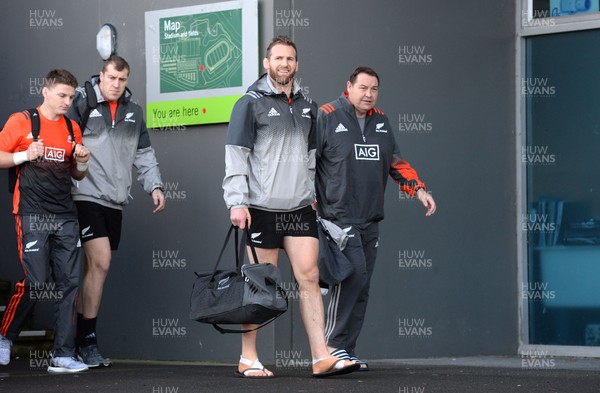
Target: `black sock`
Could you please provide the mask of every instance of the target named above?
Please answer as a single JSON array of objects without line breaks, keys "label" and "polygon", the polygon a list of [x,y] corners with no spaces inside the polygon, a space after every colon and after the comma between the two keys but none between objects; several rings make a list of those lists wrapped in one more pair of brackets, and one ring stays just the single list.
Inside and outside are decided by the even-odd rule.
[{"label": "black sock", "polygon": [[85,347],[91,345],[97,344],[96,331],[96,325],[97,317],[88,319],[82,316],[84,315],[78,313],[77,332],[77,345],[80,347]]}]

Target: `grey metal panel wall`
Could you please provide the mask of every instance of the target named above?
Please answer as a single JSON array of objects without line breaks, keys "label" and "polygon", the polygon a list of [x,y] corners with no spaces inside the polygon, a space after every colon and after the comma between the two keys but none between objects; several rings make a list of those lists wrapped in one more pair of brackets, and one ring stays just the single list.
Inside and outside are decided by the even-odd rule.
[{"label": "grey metal panel wall", "polygon": [[[397,126],[395,132],[405,156],[419,171],[439,205],[438,214],[427,219],[419,203],[405,199],[390,179],[386,197],[386,219],[382,222],[378,261],[372,284],[371,301],[357,353],[366,358],[392,358],[516,353],[517,343],[517,308],[514,129],[514,5],[490,0],[466,0],[461,2],[345,1],[259,1],[261,55],[273,34],[291,34],[299,47],[300,70],[298,77],[311,97],[321,104],[334,99],[343,91],[347,77],[356,65],[366,64],[375,68],[382,78],[379,106]],[[239,353],[239,336],[222,336],[211,328],[187,320],[187,304],[194,271],[211,267],[228,225],[228,215],[222,200],[223,155],[226,125],[211,125],[170,132],[150,132],[168,190],[167,211],[153,216],[151,202],[136,183],[132,191],[133,200],[124,213],[124,233],[120,250],[115,252],[103,302],[99,327],[101,345],[109,356],[125,358],[233,361]],[[102,0],[54,0],[41,4],[32,0],[2,2],[0,32],[5,37],[0,64],[4,100],[0,104],[0,118],[41,101],[35,82],[54,66],[72,70],[81,82],[99,71],[101,64],[95,50],[95,35],[102,23],[111,22],[118,30],[118,50],[132,65],[130,87],[139,103],[145,106],[144,12],[166,7],[158,2]],[[296,300],[292,298],[292,311],[260,333],[261,359],[284,368],[311,359]],[[0,249],[3,253],[0,278],[15,280],[22,274],[16,260],[14,234],[8,193],[0,192]],[[54,29],[32,27],[30,17],[45,10],[62,24]],[[290,288],[294,288],[286,258],[280,261]],[[210,1],[169,1],[169,8]],[[164,268],[166,259],[176,263]]]}]

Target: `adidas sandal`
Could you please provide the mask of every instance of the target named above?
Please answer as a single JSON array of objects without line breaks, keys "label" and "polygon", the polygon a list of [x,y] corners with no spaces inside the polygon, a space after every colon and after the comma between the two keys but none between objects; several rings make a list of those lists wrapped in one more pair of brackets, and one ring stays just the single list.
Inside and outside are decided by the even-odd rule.
[{"label": "adidas sandal", "polygon": [[[312,367],[313,371],[312,375],[317,378],[324,377],[347,374],[356,371],[360,368],[360,365],[353,362],[335,357],[330,357],[313,361],[313,365]],[[322,368],[322,371],[316,371],[320,368]]]},{"label": "adidas sandal", "polygon": [[369,371],[369,365],[357,357],[355,356],[350,356],[350,360],[353,361],[360,366],[359,370],[357,371]]}]

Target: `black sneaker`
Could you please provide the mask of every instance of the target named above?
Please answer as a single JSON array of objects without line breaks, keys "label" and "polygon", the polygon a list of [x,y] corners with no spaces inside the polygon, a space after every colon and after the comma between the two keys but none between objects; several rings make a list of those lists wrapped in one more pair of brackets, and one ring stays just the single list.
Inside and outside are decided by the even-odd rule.
[{"label": "black sneaker", "polygon": [[80,361],[86,364],[89,368],[100,367],[108,367],[112,365],[111,360],[107,358],[103,358],[98,349],[97,345],[93,344],[85,347],[80,347],[78,350],[77,356]]}]

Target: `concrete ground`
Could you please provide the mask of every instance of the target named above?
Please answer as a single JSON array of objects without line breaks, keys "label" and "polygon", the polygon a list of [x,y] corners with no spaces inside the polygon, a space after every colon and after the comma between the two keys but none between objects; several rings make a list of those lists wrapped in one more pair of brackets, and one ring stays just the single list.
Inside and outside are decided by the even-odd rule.
[{"label": "concrete ground", "polygon": [[92,370],[72,375],[55,375],[46,373],[46,359],[16,359],[7,366],[0,366],[0,392],[13,393],[19,392],[36,393],[103,392],[112,393],[177,393],[210,392],[244,393],[255,392],[267,393],[300,392],[365,392],[388,393],[577,393],[600,393],[600,359],[543,358],[535,359],[492,357],[475,357],[471,358],[441,359],[411,359],[370,361],[371,371],[324,379],[312,378],[307,367],[270,367],[276,374],[276,378],[269,380],[245,380],[234,376],[235,365],[227,365],[171,362],[116,361],[112,367]]}]

